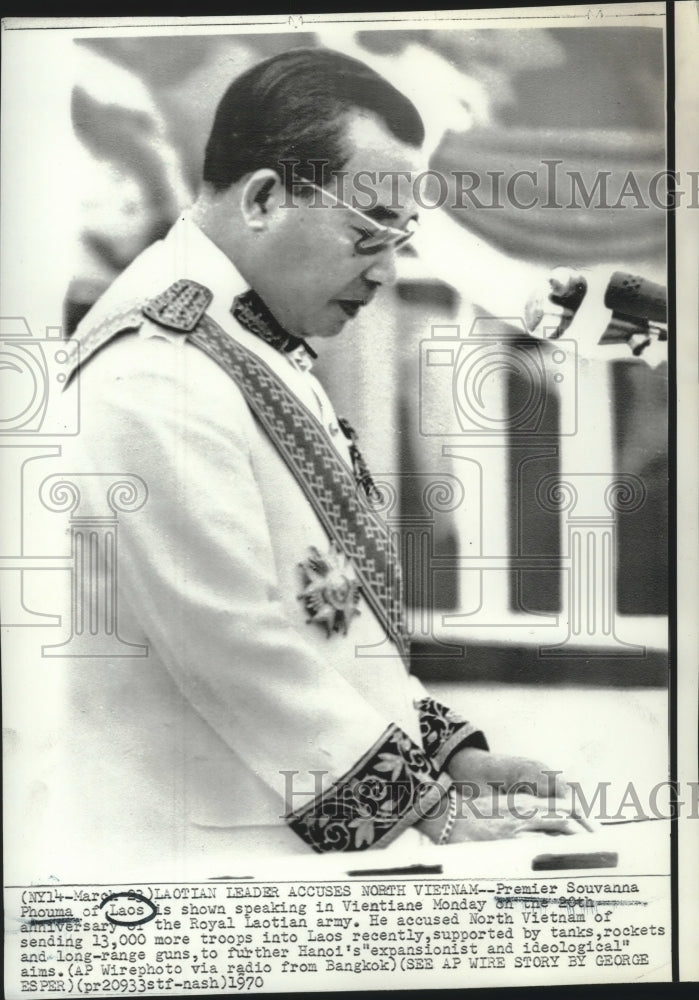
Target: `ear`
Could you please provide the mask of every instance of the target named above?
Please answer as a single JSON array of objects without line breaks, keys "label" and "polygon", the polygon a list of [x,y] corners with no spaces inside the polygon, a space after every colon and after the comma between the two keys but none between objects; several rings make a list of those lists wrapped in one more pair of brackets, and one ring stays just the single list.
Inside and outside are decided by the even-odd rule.
[{"label": "ear", "polygon": [[246,225],[251,229],[260,231],[267,228],[272,210],[274,206],[276,189],[281,183],[279,176],[272,169],[261,169],[252,173],[244,185],[241,197],[241,210]]}]

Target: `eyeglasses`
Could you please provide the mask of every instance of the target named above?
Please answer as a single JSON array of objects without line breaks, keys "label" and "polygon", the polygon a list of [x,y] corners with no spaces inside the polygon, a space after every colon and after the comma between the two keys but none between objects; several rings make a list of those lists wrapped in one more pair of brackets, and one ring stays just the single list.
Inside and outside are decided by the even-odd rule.
[{"label": "eyeglasses", "polygon": [[[355,252],[362,255],[369,255],[378,253],[383,249],[390,246],[396,248],[408,242],[415,235],[415,228],[405,229],[390,227],[378,222],[360,210],[355,208],[325,189],[301,177],[302,182],[317,191],[328,196],[338,205],[349,210],[363,222],[363,226],[352,226],[354,230],[360,234],[354,245]],[[414,227],[416,219],[408,220]]]}]

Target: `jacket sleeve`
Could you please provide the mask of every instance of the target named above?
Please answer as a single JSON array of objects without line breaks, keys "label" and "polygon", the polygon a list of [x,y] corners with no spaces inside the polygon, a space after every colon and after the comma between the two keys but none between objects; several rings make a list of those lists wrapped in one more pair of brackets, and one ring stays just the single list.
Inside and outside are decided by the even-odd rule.
[{"label": "jacket sleeve", "polygon": [[248,443],[256,432],[250,412],[232,381],[193,346],[139,338],[139,346],[120,345],[140,360],[131,367],[108,368],[109,355],[121,347],[118,343],[105,350],[99,374],[99,398],[93,401],[84,445],[91,468],[120,469],[141,475],[148,485],[148,503],[120,526],[120,593],[138,613],[151,643],[185,698],[247,766],[283,799],[283,770],[315,775],[317,795],[300,809],[285,808],[288,825],[316,851],[361,849],[388,843],[440,801],[450,781],[432,758],[320,657],[287,616],[280,600],[272,548]]},{"label": "jacket sleeve", "polygon": [[472,747],[488,751],[489,747],[484,733],[457,712],[432,698],[418,679],[412,675],[411,680],[413,687],[413,701],[420,718],[420,731],[423,748],[439,770],[448,769],[449,761],[455,752],[466,747]]}]

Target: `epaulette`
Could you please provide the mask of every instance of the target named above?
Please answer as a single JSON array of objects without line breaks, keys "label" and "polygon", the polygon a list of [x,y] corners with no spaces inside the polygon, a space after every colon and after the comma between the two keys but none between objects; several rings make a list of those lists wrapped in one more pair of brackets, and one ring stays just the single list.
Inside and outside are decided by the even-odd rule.
[{"label": "epaulette", "polygon": [[183,333],[193,333],[213,299],[213,294],[208,288],[189,279],[179,279],[159,295],[142,304],[134,303],[105,319],[96,327],[77,332],[68,344],[68,372],[64,387],[68,386],[79,368],[83,367],[91,358],[117,335],[130,330],[137,330],[142,324],[144,316],[158,325]]},{"label": "epaulette", "polygon": [[190,279],[179,279],[163,292],[146,303],[142,308],[143,315],[158,325],[181,332],[192,332],[200,321],[213,299],[213,294],[208,288]]}]

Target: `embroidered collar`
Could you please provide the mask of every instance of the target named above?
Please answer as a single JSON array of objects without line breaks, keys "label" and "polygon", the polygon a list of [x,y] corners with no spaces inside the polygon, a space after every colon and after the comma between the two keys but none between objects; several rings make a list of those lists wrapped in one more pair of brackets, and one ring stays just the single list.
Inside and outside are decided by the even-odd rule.
[{"label": "embroidered collar", "polygon": [[291,356],[295,351],[297,359],[301,353],[300,348],[314,359],[318,357],[306,341],[286,331],[278,322],[256,292],[252,289],[235,297],[231,311],[233,315],[248,331],[257,336],[276,349]]}]

